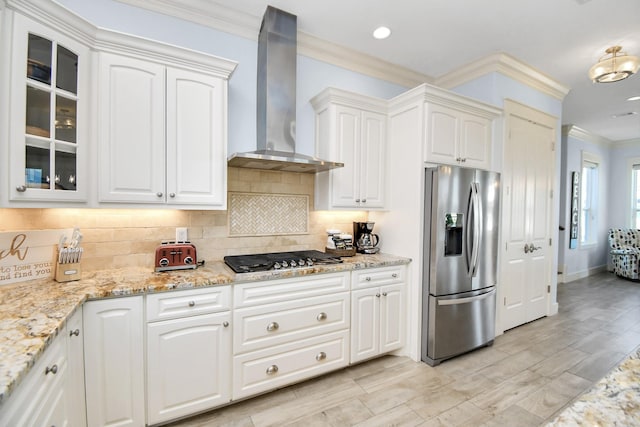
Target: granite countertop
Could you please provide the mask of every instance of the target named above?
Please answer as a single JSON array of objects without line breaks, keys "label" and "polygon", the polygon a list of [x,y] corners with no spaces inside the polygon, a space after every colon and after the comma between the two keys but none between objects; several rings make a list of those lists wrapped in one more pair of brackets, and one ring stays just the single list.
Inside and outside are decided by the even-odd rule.
[{"label": "granite countertop", "polygon": [[578,398],[558,415],[547,427],[560,427],[585,426],[625,426],[640,425],[640,346],[627,357],[615,368],[586,393]]},{"label": "granite countertop", "polygon": [[11,394],[64,326],[67,319],[87,300],[177,290],[255,281],[297,277],[313,274],[327,273],[405,264],[409,263],[411,259],[383,254],[344,257],[341,264],[324,265],[288,270],[236,274],[221,261],[209,262],[195,270],[182,270],[157,273],[151,268],[132,268],[105,270],[83,274],[82,280],[60,283],[49,279],[18,283],[0,286],[0,405]]}]

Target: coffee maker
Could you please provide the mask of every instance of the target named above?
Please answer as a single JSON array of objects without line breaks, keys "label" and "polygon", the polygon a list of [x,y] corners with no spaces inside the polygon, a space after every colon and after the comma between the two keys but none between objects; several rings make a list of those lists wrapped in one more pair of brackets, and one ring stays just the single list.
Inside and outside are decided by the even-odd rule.
[{"label": "coffee maker", "polygon": [[378,253],[380,248],[378,247],[379,241],[379,236],[372,233],[375,222],[368,222],[353,222],[353,236],[356,243],[357,252],[367,254],[373,254]]}]

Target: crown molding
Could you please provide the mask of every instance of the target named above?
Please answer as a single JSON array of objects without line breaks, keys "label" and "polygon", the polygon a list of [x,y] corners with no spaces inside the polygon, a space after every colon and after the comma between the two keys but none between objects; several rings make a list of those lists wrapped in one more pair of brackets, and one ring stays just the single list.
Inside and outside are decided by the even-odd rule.
[{"label": "crown molding", "polygon": [[530,87],[562,101],[571,88],[565,86],[543,73],[535,69],[521,61],[505,53],[497,53],[485,57],[457,69],[435,79],[434,85],[450,89],[463,84],[487,74],[494,72],[498,72]]},{"label": "crown molding", "polygon": [[592,133],[586,130],[572,124],[567,125],[562,125],[562,133],[563,137],[571,137],[582,141],[591,143],[605,147],[610,148],[614,145],[613,141]]}]

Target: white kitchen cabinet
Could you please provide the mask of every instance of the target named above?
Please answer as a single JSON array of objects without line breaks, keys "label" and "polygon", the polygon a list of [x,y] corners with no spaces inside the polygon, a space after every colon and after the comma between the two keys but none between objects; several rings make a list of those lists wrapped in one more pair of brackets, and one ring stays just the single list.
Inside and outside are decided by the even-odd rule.
[{"label": "white kitchen cabinet", "polygon": [[[7,193],[9,206],[81,206],[87,199],[90,181],[88,165],[90,116],[89,107],[89,83],[91,79],[91,59],[89,47],[74,33],[49,26],[36,18],[32,19],[19,12],[7,9],[5,13],[12,23],[11,46],[3,52],[2,58],[11,65],[9,93],[2,97],[2,102],[6,104],[0,110],[8,111],[8,160],[4,166],[9,168]],[[72,26],[79,20],[70,18],[67,25]]]},{"label": "white kitchen cabinet", "polygon": [[[68,368],[67,388],[69,393],[66,393],[69,418],[69,427],[86,425],[85,373],[84,368],[84,339],[83,308],[79,307],[73,315],[67,321],[67,325],[63,335],[67,341]],[[47,425],[61,425],[51,423]]]},{"label": "white kitchen cabinet", "polygon": [[227,286],[193,290],[147,295],[147,396],[147,424],[156,424],[210,409],[230,401],[231,393],[230,381],[231,349],[232,334],[230,330],[230,288]]},{"label": "white kitchen cabinet", "polygon": [[405,341],[405,284],[406,266],[394,266],[356,271],[352,273],[351,312],[351,349],[350,362],[353,363],[374,357],[401,348]]},{"label": "white kitchen cabinet", "polygon": [[103,203],[151,204],[218,209],[226,209],[227,131],[227,79],[236,64],[217,58],[215,60],[227,67],[227,71],[216,74],[205,71],[166,66],[156,61],[134,58],[119,54],[100,52],[99,57],[99,195],[99,201]]},{"label": "white kitchen cabinet", "polygon": [[369,209],[380,209],[385,207],[385,165],[387,145],[386,131],[386,105],[384,101],[332,88],[329,88],[310,100],[316,112],[316,153],[318,157],[344,163],[344,167],[316,174],[316,192],[315,205],[316,209],[348,208]]},{"label": "white kitchen cabinet", "polygon": [[68,396],[73,393],[68,385],[70,379],[69,372],[70,366],[67,354],[67,329],[63,328],[42,356],[31,369],[19,387],[9,399],[0,406],[0,426],[73,426],[72,422],[78,419],[73,413],[76,409]]},{"label": "white kitchen cabinet", "polygon": [[233,382],[232,399],[238,399],[253,395],[316,376],[346,366],[349,361],[349,273],[344,272],[234,285],[234,305]]},{"label": "white kitchen cabinet", "polygon": [[492,122],[489,118],[430,102],[425,110],[426,120],[425,162],[449,164],[484,169],[490,169],[491,164],[492,130]]},{"label": "white kitchen cabinet", "polygon": [[84,341],[87,419],[88,426],[145,426],[144,357],[143,295],[91,301],[84,304]]}]

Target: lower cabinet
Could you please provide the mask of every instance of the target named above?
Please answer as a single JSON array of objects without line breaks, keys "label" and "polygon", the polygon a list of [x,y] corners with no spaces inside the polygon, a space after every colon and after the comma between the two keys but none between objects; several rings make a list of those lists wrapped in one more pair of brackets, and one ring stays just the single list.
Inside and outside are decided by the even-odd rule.
[{"label": "lower cabinet", "polygon": [[357,271],[352,274],[351,313],[351,353],[350,362],[353,363],[374,357],[400,348],[404,345],[405,329],[404,325],[405,307],[405,266],[399,266]]},{"label": "lower cabinet", "polygon": [[[147,421],[149,425],[164,422],[219,406],[230,401],[231,332],[229,327],[231,319],[229,301],[229,287],[215,287],[208,290],[184,291],[147,296]],[[182,313],[181,307],[185,310],[179,317],[168,320],[156,321],[169,313]],[[205,311],[214,311],[213,313],[193,315],[201,312],[201,307]],[[171,307],[166,310],[155,310],[157,306]]]},{"label": "lower cabinet", "polygon": [[[84,418],[84,386],[82,364],[76,365],[78,356],[82,357],[82,352],[78,353],[77,341],[83,340],[79,330],[76,326],[77,322],[82,320],[82,311],[78,310],[70,319],[49,347],[43,356],[34,366],[13,395],[0,408],[0,426],[83,426],[86,422]],[[78,334],[73,333],[77,328]]]},{"label": "lower cabinet", "polygon": [[131,426],[137,427],[145,425],[144,375],[144,349],[143,296],[126,297],[85,302],[84,309],[84,325],[85,333],[84,340],[87,418],[87,426],[116,426],[120,427]]}]

